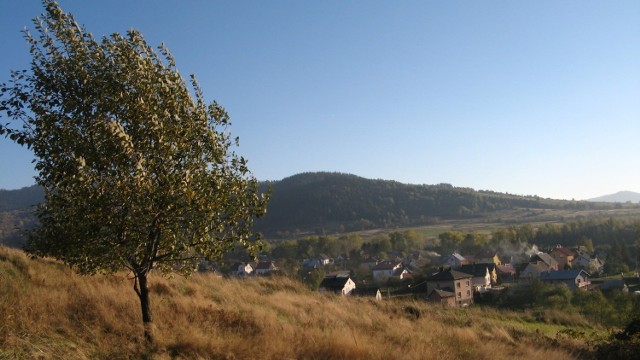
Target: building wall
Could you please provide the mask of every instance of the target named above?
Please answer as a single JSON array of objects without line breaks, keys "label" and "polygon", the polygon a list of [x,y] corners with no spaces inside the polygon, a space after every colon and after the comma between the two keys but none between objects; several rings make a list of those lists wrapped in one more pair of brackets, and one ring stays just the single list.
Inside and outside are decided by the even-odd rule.
[{"label": "building wall", "polygon": [[473,303],[473,286],[471,278],[466,278],[453,281],[448,280],[446,281],[427,281],[427,293],[430,294],[433,290],[438,289],[448,288],[453,289],[454,293],[456,294],[455,299],[457,305],[459,306],[471,304]]}]

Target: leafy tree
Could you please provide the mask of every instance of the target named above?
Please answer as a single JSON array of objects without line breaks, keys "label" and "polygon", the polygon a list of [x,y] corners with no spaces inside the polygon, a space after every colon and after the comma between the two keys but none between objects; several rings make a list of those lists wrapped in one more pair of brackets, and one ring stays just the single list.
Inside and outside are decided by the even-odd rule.
[{"label": "leafy tree", "polygon": [[192,274],[201,260],[219,257],[238,243],[255,253],[259,243],[252,231],[253,218],[265,213],[267,197],[259,194],[256,181],[248,170],[246,161],[231,150],[238,144],[228,131],[229,117],[218,103],[206,104],[193,75],[190,88],[177,71],[175,61],[167,49],[161,46],[158,53],[147,43],[139,32],[130,29],[124,36],[117,33],[97,40],[51,0],[44,0],[45,13],[34,21],[36,36],[25,32],[32,58],[29,70],[13,71],[10,83],[0,85],[0,114],[4,113],[9,121],[0,125],[0,134],[30,148],[36,157],[37,183],[45,189],[45,201],[36,212],[41,224],[30,236],[27,250],[38,256],[51,256],[66,262],[81,274],[110,273],[125,269],[133,272],[135,293],[139,296],[146,341],[153,341],[151,310],[147,278],[150,272]]},{"label": "leafy tree", "polygon": [[459,247],[462,242],[465,238],[465,234],[457,231],[446,231],[446,232],[439,234],[440,246],[443,252],[459,251]]}]

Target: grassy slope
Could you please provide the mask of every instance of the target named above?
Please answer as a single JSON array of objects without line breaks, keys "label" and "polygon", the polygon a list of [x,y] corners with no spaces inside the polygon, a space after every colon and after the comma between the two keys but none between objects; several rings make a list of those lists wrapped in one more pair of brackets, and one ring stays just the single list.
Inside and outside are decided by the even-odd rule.
[{"label": "grassy slope", "polygon": [[[310,291],[294,281],[282,278],[237,280],[220,278],[209,274],[198,274],[189,279],[152,277],[152,303],[156,326],[157,348],[150,352],[144,350],[137,298],[126,275],[80,277],[58,262],[28,259],[21,251],[0,247],[0,358],[84,359],[105,358],[208,358],[315,359],[467,359],[525,358],[553,360],[585,357],[585,336],[562,336],[562,330],[571,329],[588,334],[599,331],[581,318],[563,318],[562,314],[522,314],[471,307],[466,309],[444,309],[440,306],[409,300],[385,300],[377,303],[369,299],[329,296]],[[407,313],[407,306],[415,310]]]}]

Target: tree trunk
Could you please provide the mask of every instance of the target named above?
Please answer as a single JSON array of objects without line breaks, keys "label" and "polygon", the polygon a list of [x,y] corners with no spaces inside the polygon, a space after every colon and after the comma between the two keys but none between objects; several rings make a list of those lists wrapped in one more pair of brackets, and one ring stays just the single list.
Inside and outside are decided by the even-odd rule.
[{"label": "tree trunk", "polygon": [[153,334],[153,330],[152,317],[149,296],[149,292],[147,280],[147,273],[141,273],[136,275],[137,281],[137,286],[135,289],[139,297],[140,301],[142,316],[143,323],[144,327],[144,334],[145,340],[148,344],[152,344],[154,339]]}]

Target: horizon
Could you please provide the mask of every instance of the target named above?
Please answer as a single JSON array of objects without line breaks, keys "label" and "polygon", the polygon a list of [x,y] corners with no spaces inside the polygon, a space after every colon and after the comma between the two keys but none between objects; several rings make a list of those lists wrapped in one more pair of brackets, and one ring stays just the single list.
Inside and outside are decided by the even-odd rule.
[{"label": "horizon", "polygon": [[[624,191],[640,192],[640,144],[635,137],[640,131],[640,48],[634,45],[640,37],[640,2],[594,3],[541,1],[533,3],[455,1],[449,2],[408,1],[399,4],[376,1],[301,3],[287,1],[230,3],[214,1],[182,5],[169,1],[143,1],[79,2],[59,0],[61,7],[97,37],[138,28],[152,46],[166,43],[184,77],[194,72],[208,101],[216,100],[230,112],[232,134],[241,138],[237,152],[248,160],[248,166],[258,181],[277,181],[299,173],[325,171],[347,173],[370,179],[392,180],[407,184],[451,184],[457,187],[555,199],[583,200]],[[29,67],[30,55],[20,29],[34,29],[30,20],[44,11],[39,0],[0,3],[0,38],[5,52],[0,60],[0,83],[8,81],[10,71]],[[0,137],[0,188],[11,190],[35,184],[31,153]]]},{"label": "horizon", "polygon": [[[305,174],[328,173],[332,173],[353,176],[363,178],[367,180],[396,181],[392,179],[368,178],[360,176],[356,174],[348,173],[325,171],[317,171],[313,172],[304,172],[290,175],[278,180],[267,180],[255,179],[259,182],[278,182],[296,176]],[[604,194],[587,199],[565,199],[545,198],[548,199],[555,200],[578,201],[591,201],[594,199],[618,195],[619,194],[625,194],[640,195],[640,193],[628,190],[621,190],[614,193]],[[484,192],[484,191],[500,193],[510,195],[525,197],[535,197],[546,198],[535,194],[517,194],[497,191],[490,189],[483,189],[471,188],[471,190],[479,192]],[[454,184],[447,183],[429,184],[422,184],[399,182],[404,185],[428,186],[432,186],[444,184],[450,185],[456,188],[469,188],[464,186],[458,186]],[[12,189],[0,188],[0,191],[14,191],[38,185],[34,183],[34,184],[24,186]],[[613,201],[607,200],[606,202],[621,202],[619,201]],[[603,200],[597,200],[593,202],[599,202]]]}]

